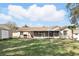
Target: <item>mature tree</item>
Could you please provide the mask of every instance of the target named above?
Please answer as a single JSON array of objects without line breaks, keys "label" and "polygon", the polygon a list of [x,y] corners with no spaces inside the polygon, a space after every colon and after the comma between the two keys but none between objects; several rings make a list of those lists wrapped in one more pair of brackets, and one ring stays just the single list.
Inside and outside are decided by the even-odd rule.
[{"label": "mature tree", "polygon": [[77,3],[67,3],[66,7],[69,14],[71,24],[79,25],[78,24],[79,19],[78,21],[79,16],[79,4]]},{"label": "mature tree", "polygon": [[73,31],[76,29],[76,25],[72,25],[68,26],[69,30],[70,28],[72,32],[72,40],[73,38]]},{"label": "mature tree", "polygon": [[25,24],[23,27],[29,27],[29,26]]},{"label": "mature tree", "polygon": [[17,26],[15,22],[8,21],[8,22],[4,24],[12,30],[18,29],[17,28]]}]

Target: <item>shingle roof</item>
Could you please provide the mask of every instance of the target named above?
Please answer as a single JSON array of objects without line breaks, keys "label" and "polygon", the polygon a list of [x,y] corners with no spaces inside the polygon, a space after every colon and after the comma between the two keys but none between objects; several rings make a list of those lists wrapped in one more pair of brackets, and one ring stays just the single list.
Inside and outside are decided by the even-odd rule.
[{"label": "shingle roof", "polygon": [[0,24],[0,31],[1,29],[8,30],[10,29],[4,24]]},{"label": "shingle roof", "polygon": [[17,30],[18,31],[58,31],[62,28],[58,26],[54,26],[52,27],[22,27]]}]

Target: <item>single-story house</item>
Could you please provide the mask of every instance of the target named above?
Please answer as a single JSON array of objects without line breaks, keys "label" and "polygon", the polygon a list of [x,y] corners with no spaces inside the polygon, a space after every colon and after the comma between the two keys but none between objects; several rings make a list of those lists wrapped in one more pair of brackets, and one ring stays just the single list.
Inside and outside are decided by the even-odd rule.
[{"label": "single-story house", "polygon": [[53,38],[59,38],[60,37],[59,34],[60,36],[60,31],[61,27],[57,26],[49,27],[42,26],[44,27],[23,27],[19,28],[15,31],[13,33],[13,37],[20,38],[50,38],[48,37]]},{"label": "single-story house", "polygon": [[[67,38],[72,39],[72,33],[71,29],[67,28],[66,26],[62,27],[58,26],[54,26],[52,27],[23,27],[19,28],[15,31],[13,33],[13,37],[18,38]],[[77,29],[73,31],[73,38],[79,40],[79,29]]]},{"label": "single-story house", "polygon": [[[71,29],[70,29],[66,27],[52,26],[54,27],[23,27],[19,28],[15,31],[13,33],[13,37],[18,38],[67,38],[72,39],[72,33]],[[73,31],[73,38],[79,40],[79,29],[77,29]]]},{"label": "single-story house", "polygon": [[0,24],[0,39],[7,39],[11,37],[10,29],[5,25]]},{"label": "single-story house", "polygon": [[13,32],[13,37],[16,38],[72,38],[71,34],[72,34],[71,30],[66,27],[54,26],[48,27],[42,26],[44,27],[21,27],[17,29],[17,30]]}]

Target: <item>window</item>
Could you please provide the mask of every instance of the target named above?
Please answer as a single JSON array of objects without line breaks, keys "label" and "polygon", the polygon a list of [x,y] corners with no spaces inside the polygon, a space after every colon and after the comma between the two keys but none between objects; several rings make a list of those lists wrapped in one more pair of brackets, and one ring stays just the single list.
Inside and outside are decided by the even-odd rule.
[{"label": "window", "polygon": [[78,35],[78,33],[74,34],[77,35]]},{"label": "window", "polygon": [[45,32],[40,32],[42,31],[36,32],[35,30],[34,35],[35,36],[40,37],[44,37],[45,36]]},{"label": "window", "polygon": [[52,34],[52,36],[59,36],[59,31],[53,31]]},{"label": "window", "polygon": [[20,35],[23,35],[23,32],[20,32]]},{"label": "window", "polygon": [[46,33],[38,33],[39,38],[40,37],[44,37],[44,34]]}]

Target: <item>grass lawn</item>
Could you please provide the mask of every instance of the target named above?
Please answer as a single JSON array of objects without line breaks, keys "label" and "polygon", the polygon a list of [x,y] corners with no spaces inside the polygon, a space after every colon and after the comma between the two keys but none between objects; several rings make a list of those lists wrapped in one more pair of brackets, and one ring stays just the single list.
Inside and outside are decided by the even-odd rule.
[{"label": "grass lawn", "polygon": [[25,40],[14,39],[10,39],[8,40],[4,40],[0,41],[0,56],[7,56],[7,55],[11,56],[9,55],[14,56],[61,56],[59,55],[64,56],[70,56],[75,55],[73,56],[78,55],[79,55],[79,41],[68,40],[67,38],[67,40],[55,39],[49,39],[51,40],[47,39],[35,40],[29,40],[25,41]]}]

